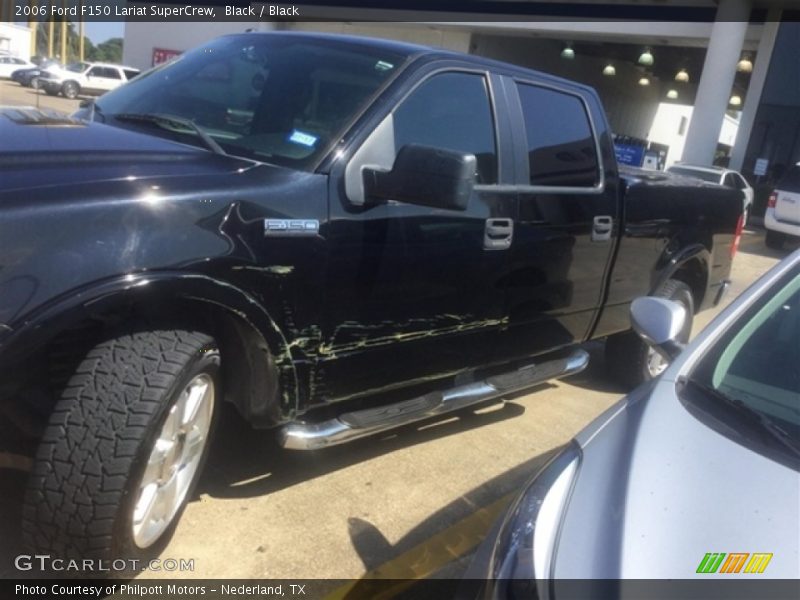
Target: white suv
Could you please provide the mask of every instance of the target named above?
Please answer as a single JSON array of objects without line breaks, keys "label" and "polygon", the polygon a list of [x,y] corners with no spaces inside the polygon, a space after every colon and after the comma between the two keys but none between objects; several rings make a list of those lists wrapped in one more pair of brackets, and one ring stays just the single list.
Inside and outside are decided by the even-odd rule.
[{"label": "white suv", "polygon": [[766,230],[765,242],[768,247],[779,250],[787,237],[800,238],[800,163],[791,167],[775,188],[768,201],[764,222]]},{"label": "white suv", "polygon": [[99,95],[115,88],[138,75],[140,70],[134,68],[111,64],[78,62],[70,65],[63,69],[44,71],[39,79],[40,86],[50,95],[62,94],[66,97],[71,99],[75,98],[80,94],[90,94]]}]

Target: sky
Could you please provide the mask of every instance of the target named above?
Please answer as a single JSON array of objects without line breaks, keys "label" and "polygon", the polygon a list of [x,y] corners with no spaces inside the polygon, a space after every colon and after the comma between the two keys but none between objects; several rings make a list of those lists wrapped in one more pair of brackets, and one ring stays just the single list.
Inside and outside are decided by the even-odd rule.
[{"label": "sky", "polygon": [[123,37],[124,27],[124,22],[93,22],[87,21],[85,24],[85,35],[96,45],[114,37]]}]

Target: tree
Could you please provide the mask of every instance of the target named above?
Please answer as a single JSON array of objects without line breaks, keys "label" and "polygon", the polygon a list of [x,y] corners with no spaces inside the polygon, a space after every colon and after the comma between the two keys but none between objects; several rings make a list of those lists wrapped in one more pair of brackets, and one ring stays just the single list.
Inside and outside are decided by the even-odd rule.
[{"label": "tree", "polygon": [[93,54],[86,53],[87,60],[99,62],[120,63],[122,59],[122,54],[123,38],[111,38],[93,47]]}]

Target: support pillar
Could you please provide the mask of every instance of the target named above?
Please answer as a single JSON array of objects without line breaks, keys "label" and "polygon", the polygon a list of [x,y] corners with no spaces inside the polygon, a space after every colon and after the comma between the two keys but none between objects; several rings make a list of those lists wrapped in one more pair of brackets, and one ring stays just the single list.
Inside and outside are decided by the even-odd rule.
[{"label": "support pillar", "polygon": [[734,146],[731,153],[730,168],[741,171],[765,83],[780,23],[781,9],[771,9],[768,14],[759,43],[756,57]]},{"label": "support pillar", "polygon": [[729,99],[748,24],[752,0],[721,0],[716,15],[706,55],[682,157],[684,162],[700,165],[711,165],[713,160]]}]

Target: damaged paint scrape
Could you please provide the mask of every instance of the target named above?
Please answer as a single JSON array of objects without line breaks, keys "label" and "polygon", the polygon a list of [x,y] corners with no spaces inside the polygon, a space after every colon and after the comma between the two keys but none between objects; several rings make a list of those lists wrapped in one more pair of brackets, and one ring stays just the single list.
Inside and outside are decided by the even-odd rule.
[{"label": "damaged paint scrape", "polygon": [[281,276],[290,275],[294,270],[295,266],[285,265],[277,265],[262,267],[244,265],[246,266],[237,266],[233,267],[233,270],[242,271],[252,271]]},{"label": "damaged paint scrape", "polygon": [[403,322],[385,321],[373,324],[364,324],[352,321],[346,321],[337,326],[329,338],[324,339],[320,328],[315,325],[301,330],[289,346],[301,350],[308,358],[335,359],[339,353],[344,354],[368,348],[478,330],[507,324],[509,318],[473,320],[474,315],[464,315],[444,314],[429,318],[411,319]]}]

